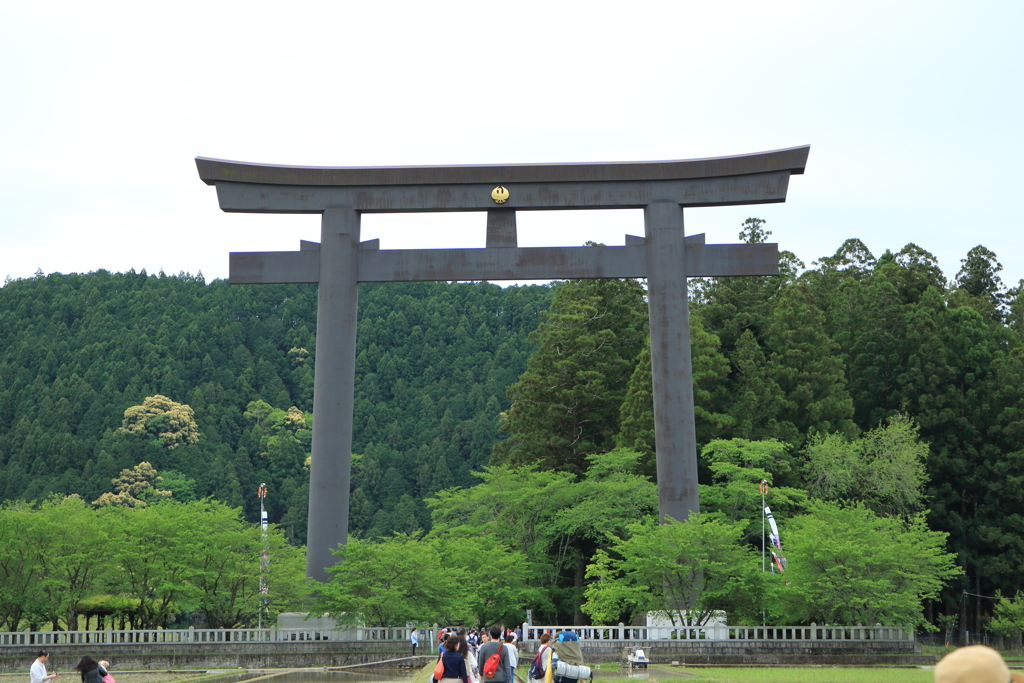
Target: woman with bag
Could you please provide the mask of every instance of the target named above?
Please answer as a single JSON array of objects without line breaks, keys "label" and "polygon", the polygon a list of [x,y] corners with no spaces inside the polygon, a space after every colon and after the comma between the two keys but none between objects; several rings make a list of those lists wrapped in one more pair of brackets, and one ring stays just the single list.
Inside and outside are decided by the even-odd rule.
[{"label": "woman with bag", "polygon": [[[452,634],[445,642],[445,650],[442,654],[438,664],[441,670],[440,683],[471,683],[463,654],[459,652],[460,638]],[[439,669],[435,668],[435,677]]]}]

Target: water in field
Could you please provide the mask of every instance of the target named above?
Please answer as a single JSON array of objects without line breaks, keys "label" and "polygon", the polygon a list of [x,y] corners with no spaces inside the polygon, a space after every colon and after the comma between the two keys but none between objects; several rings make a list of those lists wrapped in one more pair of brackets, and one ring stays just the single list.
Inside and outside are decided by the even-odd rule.
[{"label": "water in field", "polygon": [[299,671],[286,672],[245,678],[245,683],[289,683],[415,683],[421,673],[420,669],[404,669],[392,668],[371,670],[361,667],[362,670],[331,671],[327,672]]},{"label": "water in field", "polygon": [[[611,683],[613,679],[625,681],[646,679],[650,676],[665,683],[932,683],[933,671],[911,668],[893,669],[809,667],[791,668],[760,667],[756,668],[682,668],[654,667],[649,671],[620,669],[613,664],[603,664],[600,669],[594,669],[594,677]],[[401,670],[390,669],[373,673],[327,672],[293,672],[246,678],[244,683],[343,683],[428,683],[421,669]]]}]

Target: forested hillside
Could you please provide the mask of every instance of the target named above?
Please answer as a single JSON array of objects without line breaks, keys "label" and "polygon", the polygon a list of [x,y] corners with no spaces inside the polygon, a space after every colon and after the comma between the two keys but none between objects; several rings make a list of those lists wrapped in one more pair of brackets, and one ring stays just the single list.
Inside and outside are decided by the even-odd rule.
[{"label": "forested hillside", "polygon": [[[966,255],[954,281],[948,283],[933,255],[913,243],[877,256],[853,238],[808,267],[789,251],[781,253],[780,276],[691,281],[691,311],[694,377],[703,505],[737,524],[758,515],[757,478],[769,477],[779,512],[795,517],[816,509],[823,520],[834,505],[860,505],[882,518],[912,522],[923,512],[932,531],[944,533],[963,575],[952,578],[938,603],[925,606],[928,621],[960,612],[968,631],[983,628],[984,602],[966,595],[1011,595],[1024,588],[1024,486],[1024,288],[1004,286],[996,256],[980,245]],[[552,617],[580,620],[593,560],[624,536],[631,519],[651,514],[647,497],[607,518],[607,510],[581,506],[614,475],[653,478],[654,434],[643,285],[630,281],[572,281],[553,287],[500,288],[489,284],[364,285],[360,290],[352,511],[352,534],[372,540],[400,531],[468,529],[522,530],[514,511],[566,504],[536,536],[506,539],[509,548],[544,559],[546,537],[557,556],[546,582]],[[52,275],[8,282],[0,291],[0,499],[38,500],[53,492],[97,500],[122,470],[150,461],[178,501],[212,495],[256,519],[256,485],[268,482],[271,520],[280,522],[293,542],[304,541],[315,330],[316,290],[302,286],[231,287],[223,280],[99,272],[86,275]],[[537,492],[555,480],[566,487],[565,499],[516,497],[502,477],[525,481]],[[617,449],[636,452],[636,465],[605,464],[595,473],[593,461]],[[740,238],[757,243],[768,237],[760,220],[745,223]],[[771,457],[750,459],[745,443],[771,443]],[[178,428],[189,420],[193,412],[198,439]],[[501,506],[488,506],[485,495],[511,497]],[[625,505],[628,497],[612,492],[602,501]],[[482,486],[471,472],[494,466]]]},{"label": "forested hillside", "polygon": [[[298,543],[304,541],[308,485],[309,423],[312,406],[316,292],[312,286],[231,287],[223,280],[206,285],[201,277],[99,272],[82,275],[51,275],[7,282],[0,292],[0,500],[38,500],[52,493],[79,494],[89,502],[112,490],[111,481],[123,469],[150,461],[180,501],[211,495],[234,506],[243,506],[247,519],[258,520],[257,485],[267,482],[270,520],[282,523]],[[442,488],[470,483],[470,470],[485,464],[498,434],[498,414],[508,406],[505,389],[525,367],[530,348],[526,338],[550,300],[550,287],[501,288],[486,283],[361,285],[357,367],[355,447],[357,458],[352,520],[353,532],[383,534],[430,524],[421,498]],[[191,407],[200,436],[196,443],[170,443],[159,437],[159,425],[134,433],[120,429],[127,409],[156,394]],[[293,406],[306,413],[288,424],[287,410]]]}]

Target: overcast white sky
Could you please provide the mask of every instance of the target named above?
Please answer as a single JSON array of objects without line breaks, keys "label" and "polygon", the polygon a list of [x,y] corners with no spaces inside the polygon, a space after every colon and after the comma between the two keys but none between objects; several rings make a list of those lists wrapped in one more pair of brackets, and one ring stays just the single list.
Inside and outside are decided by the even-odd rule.
[{"label": "overcast white sky", "polygon": [[[982,243],[997,253],[1008,285],[1024,277],[1024,231],[1019,207],[1024,176],[1023,2],[950,1],[566,2],[111,2],[93,2],[7,2],[0,15],[0,277],[25,278],[35,273],[139,270],[202,273],[209,279],[227,276],[228,252],[297,249],[300,239],[319,240],[319,217],[222,214],[214,190],[198,180],[194,156],[301,165],[374,165],[661,160],[738,154],[812,144],[806,175],[793,177],[786,204],[687,210],[687,233],[707,232],[709,242],[735,242],[740,223],[750,215],[766,218],[774,240],[808,262],[834,252],[847,237],[860,237],[877,255],[913,241],[936,255],[951,278],[968,249]],[[363,239],[380,237],[382,248],[483,246],[485,216],[473,213],[363,217]],[[520,246],[578,245],[589,239],[622,245],[624,233],[643,234],[640,212],[519,213]]]}]

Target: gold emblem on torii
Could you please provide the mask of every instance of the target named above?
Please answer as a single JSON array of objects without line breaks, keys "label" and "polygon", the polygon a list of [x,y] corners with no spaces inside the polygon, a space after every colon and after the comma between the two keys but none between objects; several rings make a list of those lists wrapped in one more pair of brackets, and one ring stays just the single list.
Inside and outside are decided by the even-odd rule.
[{"label": "gold emblem on torii", "polygon": [[508,200],[509,196],[509,192],[507,188],[499,185],[492,190],[491,196],[495,203],[502,204]]}]

